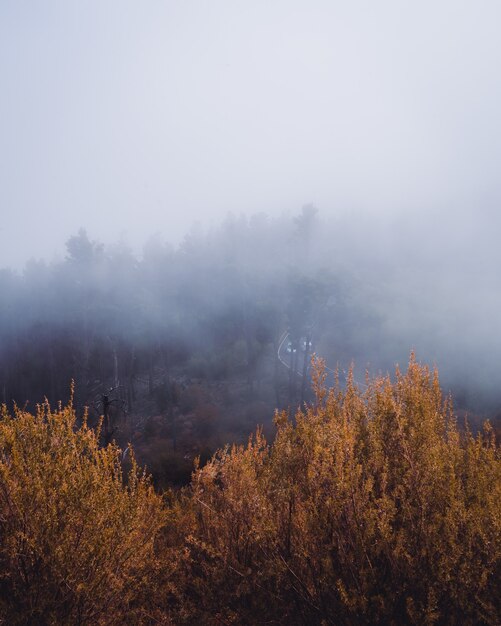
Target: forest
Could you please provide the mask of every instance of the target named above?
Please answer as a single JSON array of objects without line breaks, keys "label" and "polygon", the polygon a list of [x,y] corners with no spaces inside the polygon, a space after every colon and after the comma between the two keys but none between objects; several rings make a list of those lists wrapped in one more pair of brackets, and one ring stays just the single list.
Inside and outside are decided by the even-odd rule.
[{"label": "forest", "polygon": [[291,0],[240,2],[1,0],[0,11],[0,626],[501,626],[501,177],[501,49],[499,0],[434,2]]},{"label": "forest", "polygon": [[[11,409],[16,405],[30,410],[46,398],[53,404],[68,401],[72,380],[75,384],[74,403],[79,415],[87,406],[89,423],[94,426],[105,413],[103,441],[115,440],[124,449],[132,441],[139,461],[147,466],[158,487],[187,484],[196,456],[206,460],[225,443],[241,443],[260,424],[268,437],[274,436],[273,411],[294,407],[312,398],[307,371],[312,353],[324,358],[328,369],[346,372],[353,363],[357,381],[364,381],[367,369],[371,375],[392,371],[395,362],[405,363],[412,348],[422,360],[439,366],[446,389],[454,393],[457,409],[476,429],[487,416],[498,429],[501,401],[495,363],[501,353],[492,339],[497,317],[480,311],[482,280],[453,293],[446,286],[456,284],[460,266],[449,267],[442,258],[440,230],[431,232],[425,222],[409,225],[325,219],[312,205],[305,205],[296,215],[231,217],[207,230],[195,226],[177,248],[154,236],[138,255],[123,241],[106,245],[81,230],[67,240],[65,257],[50,262],[31,260],[22,271],[0,270],[0,399]],[[454,251],[454,231],[449,232],[448,251]],[[393,251],[390,257],[382,252],[387,245]],[[406,253],[399,258],[398,248],[405,245]],[[428,247],[421,251],[418,234]],[[472,271],[476,270],[475,259],[468,259]],[[334,384],[332,372],[326,383]]]},{"label": "forest", "polygon": [[[0,380],[3,404],[0,425],[0,624],[31,624],[499,624],[501,466],[499,452],[499,400],[495,376],[475,376],[496,354],[483,354],[481,341],[471,347],[437,333],[444,306],[436,291],[452,274],[427,273],[432,288],[415,293],[400,281],[406,262],[393,270],[383,262],[366,266],[361,249],[381,243],[343,223],[327,224],[310,204],[295,216],[234,218],[207,231],[195,228],[177,249],[153,237],[138,256],[124,241],[106,246],[81,230],[67,240],[64,259],[29,262],[21,273],[5,268],[0,275]],[[443,358],[445,392],[435,370],[401,353],[403,344],[432,360],[430,337]],[[427,302],[406,321],[401,312],[433,296],[437,317],[426,317]],[[461,365],[460,353],[468,356],[469,377]],[[340,249],[330,246],[336,231]],[[409,365],[394,368],[396,359]]]}]

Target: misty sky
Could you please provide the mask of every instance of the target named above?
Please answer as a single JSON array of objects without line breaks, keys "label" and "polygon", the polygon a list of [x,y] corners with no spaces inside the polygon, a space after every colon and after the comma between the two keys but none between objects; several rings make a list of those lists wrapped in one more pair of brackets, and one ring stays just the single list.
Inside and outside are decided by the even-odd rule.
[{"label": "misty sky", "polygon": [[94,239],[116,240],[122,236],[136,246],[155,231],[177,242],[196,219],[208,224],[230,213],[297,211],[305,202],[314,202],[324,214],[360,210],[382,213],[435,212],[445,221],[464,211],[494,218],[500,211],[501,112],[501,5],[500,1],[310,0],[194,1],[184,0],[0,0],[0,266],[21,266],[28,258],[64,254],[64,241],[83,225]]}]

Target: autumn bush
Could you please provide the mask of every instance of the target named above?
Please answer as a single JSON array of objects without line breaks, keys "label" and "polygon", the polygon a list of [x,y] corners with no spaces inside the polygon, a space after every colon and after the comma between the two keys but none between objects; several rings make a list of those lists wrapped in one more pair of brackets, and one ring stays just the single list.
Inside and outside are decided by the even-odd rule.
[{"label": "autumn bush", "polygon": [[0,624],[68,625],[169,624],[399,625],[412,624],[499,625],[501,526],[501,467],[498,444],[488,423],[477,436],[455,421],[451,399],[442,395],[437,374],[411,359],[407,372],[373,380],[361,389],[351,377],[344,388],[325,389],[321,365],[315,370],[315,401],[299,410],[292,420],[286,412],[275,415],[277,434],[269,445],[259,429],[246,446],[225,447],[203,466],[195,468],[190,485],[178,493],[155,494],[150,481],[131,456],[129,472],[122,470],[124,454],[114,445],[101,447],[99,433],[78,422],[71,405],[53,412],[47,402],[33,414],[19,409],[11,416],[4,407],[0,420]]},{"label": "autumn bush", "polygon": [[184,613],[188,622],[236,624],[499,624],[501,508],[501,469],[499,452],[488,424],[477,437],[456,424],[450,399],[442,396],[437,374],[412,359],[406,373],[397,372],[393,383],[388,377],[375,379],[363,391],[350,379],[345,389],[324,390],[321,371],[316,373],[316,402],[297,413],[293,422],[285,413],[276,414],[277,436],[269,446],[259,431],[246,446],[227,447],[194,474],[189,491],[178,506],[178,518],[185,544]]},{"label": "autumn bush", "polygon": [[130,472],[123,476],[120,450],[114,445],[99,447],[99,434],[84,423],[78,427],[73,409],[69,406],[53,411],[46,402],[34,414],[18,409],[11,417],[4,406],[0,420],[0,624],[139,624],[147,621],[145,606],[150,605],[150,596],[154,588],[156,564],[153,547],[160,528],[164,526],[167,514],[160,497],[154,493],[147,477],[141,472],[132,457]]}]

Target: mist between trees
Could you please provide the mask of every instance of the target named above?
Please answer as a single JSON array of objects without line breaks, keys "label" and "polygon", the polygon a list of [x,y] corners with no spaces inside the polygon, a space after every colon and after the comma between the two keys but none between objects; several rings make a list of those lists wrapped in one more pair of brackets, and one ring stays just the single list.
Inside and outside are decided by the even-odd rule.
[{"label": "mist between trees", "polygon": [[495,417],[500,405],[498,364],[501,353],[498,308],[500,297],[497,272],[499,258],[491,227],[464,214],[449,225],[423,216],[398,222],[357,213],[333,218],[324,216],[309,204],[296,215],[271,218],[261,213],[250,218],[229,216],[221,225],[207,230],[195,227],[176,249],[157,236],[149,240],[139,256],[124,242],[104,244],[82,230],[68,239],[65,258],[56,262],[30,261],[22,272],[0,270],[0,396],[7,405],[67,400],[72,379],[76,384],[76,408],[89,407],[89,421],[96,424],[99,414],[107,414],[106,437],[124,444],[133,438],[140,458],[148,461],[159,483],[187,481],[195,455],[206,456],[227,441],[242,440],[259,422],[272,432],[273,409],[295,407],[311,393],[302,376],[302,363],[294,377],[276,356],[285,331],[305,363],[311,355],[302,353],[300,343],[311,337],[311,350],[324,357],[329,368],[347,369],[354,360],[356,379],[364,380],[366,366],[373,372],[392,370],[395,362],[405,362],[412,347],[424,361],[438,364],[446,389],[453,389],[458,408]]}]

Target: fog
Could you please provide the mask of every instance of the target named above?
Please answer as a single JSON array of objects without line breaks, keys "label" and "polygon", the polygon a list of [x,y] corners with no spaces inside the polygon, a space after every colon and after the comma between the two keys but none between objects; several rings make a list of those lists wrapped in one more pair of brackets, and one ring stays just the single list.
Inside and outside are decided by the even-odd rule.
[{"label": "fog", "polygon": [[156,233],[177,244],[194,223],[217,224],[229,213],[294,213],[303,203],[312,202],[326,215],[365,214],[378,217],[393,213],[402,221],[424,212],[443,223],[452,223],[460,212],[496,211],[499,199],[500,119],[500,51],[498,27],[501,10],[498,2],[303,2],[279,0],[272,2],[100,2],[49,1],[41,3],[5,0],[0,7],[0,74],[2,81],[0,105],[0,265],[21,268],[30,257],[64,256],[64,241],[82,226],[103,241],[127,240],[138,253],[147,237]]},{"label": "fog", "polygon": [[[108,434],[128,442],[133,436],[144,459],[165,458],[156,478],[176,461],[179,482],[185,480],[193,455],[247,435],[261,421],[270,428],[274,408],[294,407],[311,397],[301,377],[309,358],[306,343],[333,368],[345,369],[354,361],[357,380],[405,364],[412,349],[420,360],[439,367],[445,390],[453,390],[458,408],[495,417],[500,412],[501,306],[500,272],[501,46],[498,34],[501,12],[499,2],[304,2],[277,0],[270,2],[50,1],[37,3],[20,0],[0,3],[0,399],[8,404],[68,399],[71,378],[76,381],[76,406],[89,406],[91,419],[96,419],[110,394],[115,422]],[[290,369],[296,349],[304,368]]]},{"label": "fog", "polygon": [[[264,214],[228,216],[219,224],[190,231],[179,246],[173,246],[157,235],[146,241],[139,255],[122,240],[106,245],[81,230],[66,241],[66,257],[53,262],[30,261],[21,273],[6,269],[0,273],[3,391],[4,401],[66,397],[71,377],[82,384],[82,402],[98,380],[100,388],[121,379],[115,362],[121,349],[130,385],[141,369],[151,369],[160,358],[160,378],[185,374],[201,380],[228,380],[238,372],[248,382],[269,378],[277,406],[298,401],[297,393],[282,392],[273,366],[284,331],[297,341],[312,334],[315,353],[325,358],[329,367],[355,365],[360,381],[367,367],[372,374],[391,372],[396,362],[405,365],[411,350],[431,365],[438,365],[447,389],[453,389],[465,409],[498,411],[500,401],[498,363],[501,359],[500,282],[499,273],[498,220],[478,213],[458,217],[452,226],[421,216],[405,220],[364,215],[326,216],[309,204],[294,214],[272,218]],[[61,363],[43,363],[48,353]],[[136,355],[144,349],[149,366]]]},{"label": "fog", "polygon": [[498,364],[501,359],[499,252],[494,218],[485,223],[472,214],[451,228],[424,215],[414,220],[350,215],[333,219],[307,204],[294,215],[271,218],[265,214],[229,216],[213,227],[192,229],[177,247],[157,236],[148,239],[138,255],[122,240],[106,245],[81,230],[66,241],[66,255],[57,261],[29,261],[22,271],[0,270],[0,400],[9,405],[31,406],[47,397],[53,402],[69,399],[71,380],[76,384],[74,403],[80,413],[86,405],[93,425],[101,413],[112,416],[106,421],[105,442],[115,438],[125,447],[132,439],[142,461],[147,463],[160,485],[185,483],[196,455],[206,456],[229,441],[241,441],[261,423],[271,436],[274,409],[290,410],[312,399],[307,371],[311,351],[324,359],[328,369],[339,368],[343,385],[345,372],[354,362],[356,381],[363,384],[366,369],[372,375],[391,373],[397,363],[405,368],[411,349],[423,361],[439,368],[444,391],[454,393],[456,410],[467,411],[475,428],[479,417],[489,416],[499,423],[501,399]]}]

